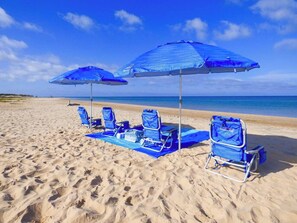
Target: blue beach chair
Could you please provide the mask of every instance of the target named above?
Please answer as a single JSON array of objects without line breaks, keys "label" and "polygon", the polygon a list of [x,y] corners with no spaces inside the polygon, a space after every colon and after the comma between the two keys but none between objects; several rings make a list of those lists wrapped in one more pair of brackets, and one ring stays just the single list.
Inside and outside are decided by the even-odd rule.
[{"label": "blue beach chair", "polygon": [[142,114],[143,137],[142,142],[142,147],[156,152],[160,152],[165,148],[171,148],[173,144],[173,143],[177,138],[177,129],[174,127],[162,125],[161,120],[161,119],[157,110],[153,110],[145,109]]},{"label": "blue beach chair", "polygon": [[94,127],[100,126],[101,124],[101,119],[92,119],[92,123],[90,122],[91,120],[91,118],[89,117],[87,112],[85,108],[80,106],[79,108],[78,106],[78,110],[77,110],[81,119],[81,125],[83,125],[89,128]]},{"label": "blue beach chair", "polygon": [[[250,171],[256,171],[258,167],[258,164],[263,164],[266,160],[266,152],[263,146],[258,146],[255,148],[247,151],[247,131],[246,126],[244,122],[238,118],[227,117],[221,116],[213,116],[211,120],[210,128],[211,150],[208,156],[205,167],[208,171],[222,176],[235,181],[241,182],[245,182],[250,175]],[[216,168],[230,165],[244,170],[244,176],[243,180],[230,176],[222,174],[217,171],[212,170],[208,169],[208,165],[211,159],[214,159]]]},{"label": "blue beach chair", "polygon": [[114,136],[118,133],[122,133],[123,132],[130,127],[129,125],[129,121],[125,121],[119,122],[116,121],[115,115],[111,107],[103,107],[102,112],[103,117],[104,121],[105,129],[104,131],[105,135],[109,135]]}]

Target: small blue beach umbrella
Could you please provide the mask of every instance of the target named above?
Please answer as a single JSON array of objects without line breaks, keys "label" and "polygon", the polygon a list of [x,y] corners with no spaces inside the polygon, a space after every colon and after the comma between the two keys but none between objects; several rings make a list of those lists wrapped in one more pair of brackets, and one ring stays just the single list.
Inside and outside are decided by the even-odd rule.
[{"label": "small blue beach umbrella", "polygon": [[232,52],[218,47],[197,42],[181,40],[183,41],[174,42],[161,45],[156,48],[141,55],[131,62],[118,70],[114,75],[121,77],[141,77],[164,76],[179,75],[179,82],[180,86],[179,97],[179,131],[178,135],[179,143],[179,151],[181,148],[181,121],[182,99],[182,75],[215,73],[236,72],[248,71],[254,68],[258,68],[260,67],[258,63]]},{"label": "small blue beach umbrella", "polygon": [[[129,82],[121,78],[117,78],[111,73],[107,71],[97,67],[93,66],[88,66],[86,67],[82,67],[72,70],[71,70],[53,78],[49,81],[49,83],[65,85],[73,85],[90,84],[91,86],[91,98],[90,96],[91,104],[91,120],[92,118],[92,103],[93,99],[92,92],[92,85],[95,84],[116,85],[125,85]],[[92,123],[92,119],[91,122],[89,123]]]}]

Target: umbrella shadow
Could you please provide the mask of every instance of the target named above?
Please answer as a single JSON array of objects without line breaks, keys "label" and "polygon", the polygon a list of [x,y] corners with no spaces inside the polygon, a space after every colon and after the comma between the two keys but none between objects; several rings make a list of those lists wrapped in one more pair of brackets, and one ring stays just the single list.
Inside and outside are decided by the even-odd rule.
[{"label": "umbrella shadow", "polygon": [[[191,129],[195,129],[196,128],[190,125],[182,124],[181,125],[182,131],[180,132],[183,132],[191,130]],[[174,123],[162,122],[163,125],[173,126],[178,129],[179,124],[178,123]]]},{"label": "umbrella shadow", "polygon": [[[197,146],[199,144],[203,145],[202,144],[202,142],[209,139],[209,131],[202,130],[198,130],[194,128],[194,127],[190,125],[182,124],[181,127],[182,140],[181,145],[182,149],[190,149]],[[178,129],[178,123],[162,123],[165,125],[177,127],[175,128]],[[175,145],[174,146],[178,147],[178,141],[176,138]]]},{"label": "umbrella shadow", "polygon": [[281,136],[274,135],[270,136],[248,134],[248,149],[253,148],[258,145],[263,145],[267,153],[267,159],[265,163],[259,167],[259,171],[262,177],[270,173],[276,173],[292,167],[297,164],[297,139]]}]

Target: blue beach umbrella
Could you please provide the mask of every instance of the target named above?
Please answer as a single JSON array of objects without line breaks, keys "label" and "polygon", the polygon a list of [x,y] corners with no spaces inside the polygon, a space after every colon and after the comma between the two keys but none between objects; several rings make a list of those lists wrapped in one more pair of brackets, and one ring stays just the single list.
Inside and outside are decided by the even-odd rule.
[{"label": "blue beach umbrella", "polygon": [[[53,78],[49,81],[49,83],[65,85],[75,85],[90,84],[91,86],[91,94],[90,98],[91,104],[91,120],[92,118],[92,103],[93,99],[92,92],[92,85],[95,84],[116,85],[125,85],[129,82],[121,78],[117,78],[111,73],[107,71],[97,67],[93,66],[88,66],[86,67],[81,67],[64,73]],[[89,123],[92,123],[92,119],[91,122]]]},{"label": "blue beach umbrella", "polygon": [[182,99],[182,75],[215,73],[236,72],[248,71],[254,68],[258,68],[260,67],[258,63],[227,50],[214,46],[192,41],[182,41],[174,42],[161,45],[156,48],[141,55],[134,60],[123,67],[116,72],[115,75],[121,77],[141,77],[164,76],[179,75],[179,82],[180,86],[179,97],[179,128],[178,139],[179,141],[178,146],[180,151],[181,147],[181,121]]}]

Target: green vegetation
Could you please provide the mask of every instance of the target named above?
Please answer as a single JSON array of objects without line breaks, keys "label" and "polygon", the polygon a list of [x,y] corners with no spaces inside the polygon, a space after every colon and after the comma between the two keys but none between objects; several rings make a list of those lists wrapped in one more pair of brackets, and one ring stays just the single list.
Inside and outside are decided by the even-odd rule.
[{"label": "green vegetation", "polygon": [[0,94],[0,103],[3,102],[19,102],[25,100],[25,99],[33,97],[32,95],[15,94],[14,94]]}]

